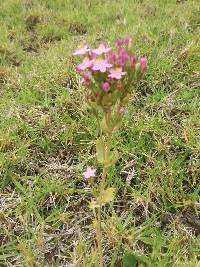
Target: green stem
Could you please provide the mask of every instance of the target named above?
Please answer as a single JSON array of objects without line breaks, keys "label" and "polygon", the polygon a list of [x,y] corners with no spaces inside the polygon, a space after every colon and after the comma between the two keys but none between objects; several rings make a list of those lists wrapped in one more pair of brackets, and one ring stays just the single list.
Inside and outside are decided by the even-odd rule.
[{"label": "green stem", "polygon": [[103,254],[102,239],[101,222],[101,216],[102,204],[102,200],[101,200],[105,185],[106,174],[107,172],[106,167],[103,168],[102,180],[100,186],[100,195],[99,193],[100,200],[100,204],[98,209],[97,226],[97,239],[98,245],[99,261],[99,266],[102,267],[104,266],[103,261]]},{"label": "green stem", "polygon": [[[99,198],[99,206],[97,216],[97,226],[96,231],[98,247],[99,261],[99,265],[100,267],[104,267],[103,258],[103,254],[102,237],[101,220],[102,202],[102,198],[103,192],[105,188],[105,184],[107,173],[107,167],[104,165],[103,169],[102,178],[100,185]],[[104,148],[104,159],[106,159],[109,154],[110,148],[110,139],[111,141],[110,135],[105,141],[107,141],[107,145]],[[98,114],[95,114],[97,119],[97,122],[99,127],[100,133],[100,137],[102,141],[102,143],[104,143],[104,140],[100,123],[99,119]],[[109,120],[109,115],[111,114],[106,114],[106,119]],[[112,136],[112,133],[111,134]]]}]

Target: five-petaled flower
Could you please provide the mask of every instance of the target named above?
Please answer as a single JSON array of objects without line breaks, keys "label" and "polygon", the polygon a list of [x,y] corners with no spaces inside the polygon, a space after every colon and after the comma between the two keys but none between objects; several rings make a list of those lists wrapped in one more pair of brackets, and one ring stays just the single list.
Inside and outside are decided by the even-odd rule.
[{"label": "five-petaled flower", "polygon": [[87,179],[91,177],[95,177],[96,173],[96,169],[92,169],[91,167],[87,167],[87,170],[84,172],[83,173],[84,178]]},{"label": "five-petaled flower", "polygon": [[99,60],[95,60],[93,64],[92,69],[94,71],[106,72],[108,68],[111,68],[112,67],[112,63],[111,65],[107,60],[101,59]]},{"label": "five-petaled flower", "polygon": [[82,62],[84,63],[82,63],[77,66],[77,70],[80,72],[86,69],[91,67],[93,65],[94,61],[95,60],[90,60],[86,59]]},{"label": "five-petaled flower", "polygon": [[110,78],[120,80],[124,74],[125,76],[126,74],[126,72],[124,72],[123,73],[122,68],[117,68],[115,69],[110,69],[110,74],[107,76]]},{"label": "five-petaled flower", "polygon": [[99,44],[101,45],[96,49],[92,49],[92,53],[96,55],[102,55],[100,54],[111,52],[112,48],[107,47],[103,44]]}]

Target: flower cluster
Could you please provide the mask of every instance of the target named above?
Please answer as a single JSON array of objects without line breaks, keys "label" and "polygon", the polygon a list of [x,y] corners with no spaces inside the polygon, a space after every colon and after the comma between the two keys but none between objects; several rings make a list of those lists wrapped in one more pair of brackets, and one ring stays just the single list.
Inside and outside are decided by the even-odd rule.
[{"label": "flower cluster", "polygon": [[147,67],[147,57],[136,57],[132,50],[132,39],[128,35],[125,40],[117,39],[116,44],[116,48],[115,50],[107,45],[107,43],[101,43],[99,47],[95,49],[90,48],[86,46],[79,49],[74,52],[74,55],[80,56],[84,56],[83,62],[75,67],[77,71],[81,76],[84,86],[88,88],[87,95],[88,103],[93,107],[101,107],[106,112],[111,110],[117,103],[119,111],[123,109],[124,103],[126,106],[127,99],[134,84],[141,78]]}]

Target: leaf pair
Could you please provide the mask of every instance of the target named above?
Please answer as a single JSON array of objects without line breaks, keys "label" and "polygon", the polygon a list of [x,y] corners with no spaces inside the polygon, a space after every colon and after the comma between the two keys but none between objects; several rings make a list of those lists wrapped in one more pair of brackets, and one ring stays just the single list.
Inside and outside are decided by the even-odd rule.
[{"label": "leaf pair", "polygon": [[105,115],[101,123],[102,130],[105,132],[110,133],[111,133],[118,130],[120,128],[122,121],[122,114],[119,112],[116,111],[111,114],[110,119],[109,121],[106,121]]},{"label": "leaf pair", "polygon": [[89,207],[92,209],[97,208],[101,207],[99,206],[104,206],[105,204],[110,202],[114,200],[115,188],[111,187],[112,188],[109,188],[103,191],[102,195],[99,196],[96,200],[92,200],[92,202],[91,202]]},{"label": "leaf pair", "polygon": [[105,147],[105,142],[101,139],[97,139],[96,144],[96,148],[97,158],[98,162],[106,167],[107,167],[111,166],[115,164],[119,157],[119,154],[117,150],[113,151],[107,150],[106,145]]}]

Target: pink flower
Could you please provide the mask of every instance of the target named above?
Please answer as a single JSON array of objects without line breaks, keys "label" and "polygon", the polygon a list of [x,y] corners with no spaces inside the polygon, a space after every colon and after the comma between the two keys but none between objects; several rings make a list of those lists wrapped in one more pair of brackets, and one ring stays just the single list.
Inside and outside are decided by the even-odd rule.
[{"label": "pink flower", "polygon": [[92,53],[94,53],[96,55],[101,55],[101,54],[110,52],[112,49],[112,48],[107,47],[103,44],[100,44],[99,48],[95,49],[92,49]]},{"label": "pink flower", "polygon": [[74,55],[83,55],[90,51],[90,48],[89,50],[87,46],[84,47],[80,48],[76,50],[73,54]]},{"label": "pink flower", "polygon": [[148,61],[146,57],[141,57],[140,60],[141,69],[144,70],[146,69]]},{"label": "pink flower", "polygon": [[92,67],[92,70],[95,71],[106,72],[107,68],[111,68],[112,67],[112,63],[111,65],[107,60],[97,60],[95,61],[94,62],[94,63]]},{"label": "pink flower", "polygon": [[119,37],[116,41],[116,42],[118,46],[122,46],[123,44],[123,42]]},{"label": "pink flower", "polygon": [[133,67],[137,62],[137,60],[136,56],[133,56],[131,60],[132,62]]},{"label": "pink flower", "polygon": [[92,169],[91,167],[88,167],[86,171],[84,172],[83,173],[84,178],[87,179],[91,177],[95,177],[96,173],[96,169]]},{"label": "pink flower", "polygon": [[119,110],[120,113],[127,113],[128,112],[128,108],[126,107],[121,107]]},{"label": "pink flower", "polygon": [[114,53],[112,56],[112,61],[114,64],[117,60],[117,57]]},{"label": "pink flower", "polygon": [[129,47],[130,46],[132,42],[132,38],[130,36],[126,36],[125,39],[125,45],[126,43]]},{"label": "pink flower", "polygon": [[91,67],[93,65],[94,61],[95,60],[90,60],[86,59],[82,62],[84,63],[79,64],[76,68],[78,72],[80,72],[86,69]]},{"label": "pink flower", "polygon": [[124,71],[123,73],[122,68],[118,68],[114,69],[110,69],[110,74],[107,76],[113,79],[121,80],[119,79],[123,78],[121,77],[127,73],[125,72]]},{"label": "pink flower", "polygon": [[108,92],[110,89],[110,84],[108,82],[104,82],[106,83],[103,83],[102,87],[105,92]]},{"label": "pink flower", "polygon": [[120,54],[119,58],[117,62],[119,65],[123,65],[128,63],[129,59],[129,55],[127,51],[124,49],[120,49],[119,54],[120,52]]},{"label": "pink flower", "polygon": [[86,85],[90,83],[90,79],[92,75],[91,71],[87,71],[89,72],[84,75],[82,80],[81,81],[82,84]]}]

